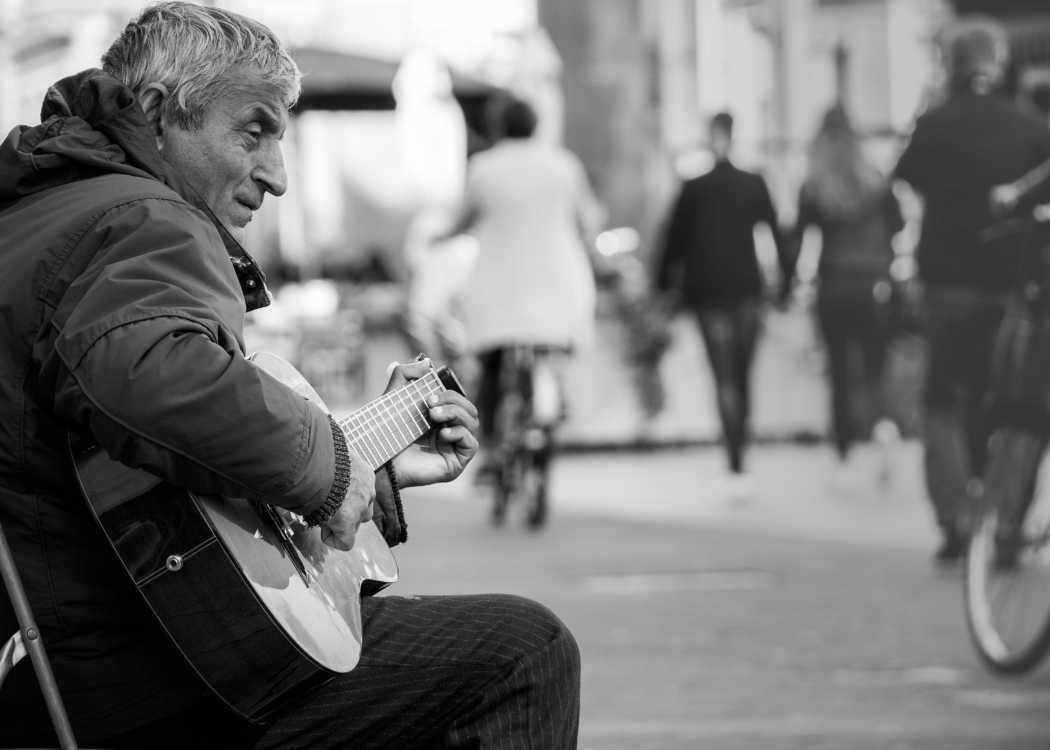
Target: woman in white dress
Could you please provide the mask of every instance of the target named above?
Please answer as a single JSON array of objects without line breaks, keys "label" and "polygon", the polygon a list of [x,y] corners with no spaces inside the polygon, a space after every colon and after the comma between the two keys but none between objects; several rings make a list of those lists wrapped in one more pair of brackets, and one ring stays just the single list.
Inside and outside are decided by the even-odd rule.
[{"label": "woman in white dress", "polygon": [[515,101],[505,107],[501,117],[503,136],[494,147],[473,157],[468,167],[464,205],[455,231],[470,231],[478,242],[478,255],[464,301],[470,349],[482,362],[481,386],[475,401],[481,414],[482,432],[490,443],[499,390],[499,371],[503,351],[520,345],[570,353],[594,338],[595,284],[585,240],[599,228],[603,212],[590,187],[581,161],[568,150],[532,139],[537,119],[529,105]]}]

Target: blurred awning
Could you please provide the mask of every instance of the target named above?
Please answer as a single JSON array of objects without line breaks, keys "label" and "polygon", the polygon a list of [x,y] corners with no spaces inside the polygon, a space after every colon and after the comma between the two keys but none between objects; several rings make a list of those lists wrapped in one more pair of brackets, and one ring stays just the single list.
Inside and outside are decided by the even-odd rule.
[{"label": "blurred awning", "polygon": [[[301,95],[296,106],[296,112],[312,110],[392,110],[396,107],[391,87],[399,65],[398,61],[384,60],[353,54],[315,48],[298,48],[290,50],[303,74]],[[470,117],[470,110],[482,109],[489,98],[499,92],[497,88],[460,74],[452,72],[453,94]]]},{"label": "blurred awning", "polygon": [[[301,95],[292,113],[311,111],[361,111],[394,110],[396,105],[392,87],[400,62],[316,48],[292,48],[291,53],[303,74]],[[453,93],[463,111],[467,126],[468,154],[472,154],[491,146],[492,139],[486,119],[486,104],[492,97],[504,95],[501,89],[452,71]]]}]

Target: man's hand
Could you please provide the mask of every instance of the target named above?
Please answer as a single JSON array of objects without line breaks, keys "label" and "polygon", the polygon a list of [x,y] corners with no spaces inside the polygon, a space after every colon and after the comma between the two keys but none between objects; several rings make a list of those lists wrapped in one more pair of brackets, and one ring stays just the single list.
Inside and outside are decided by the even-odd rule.
[{"label": "man's hand", "polygon": [[[436,427],[393,460],[401,487],[418,486],[450,481],[458,477],[478,450],[476,434],[478,427],[477,411],[473,404],[457,393],[448,390],[428,397],[429,419]],[[393,369],[387,392],[400,387],[410,381],[423,377],[432,367],[428,359],[420,362],[399,365]]]},{"label": "man's hand", "polygon": [[375,476],[370,466],[354,452],[350,450],[351,470],[350,482],[342,504],[331,518],[321,526],[321,538],[323,543],[338,550],[348,551],[353,547],[359,525],[372,519],[373,503],[375,496]]},{"label": "man's hand", "polygon": [[990,208],[993,216],[1000,218],[1005,216],[1012,212],[1016,207],[1021,197],[1021,190],[1016,183],[1011,183],[994,186],[990,192]]}]

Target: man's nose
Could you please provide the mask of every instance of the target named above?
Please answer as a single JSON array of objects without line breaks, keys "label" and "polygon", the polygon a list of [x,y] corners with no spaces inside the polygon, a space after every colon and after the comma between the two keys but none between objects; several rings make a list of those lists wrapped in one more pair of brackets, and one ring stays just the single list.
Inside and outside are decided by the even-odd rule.
[{"label": "man's nose", "polygon": [[278,142],[271,142],[261,155],[253,176],[257,181],[262,183],[265,190],[276,196],[282,196],[287,191],[287,176],[284,165],[282,153]]}]

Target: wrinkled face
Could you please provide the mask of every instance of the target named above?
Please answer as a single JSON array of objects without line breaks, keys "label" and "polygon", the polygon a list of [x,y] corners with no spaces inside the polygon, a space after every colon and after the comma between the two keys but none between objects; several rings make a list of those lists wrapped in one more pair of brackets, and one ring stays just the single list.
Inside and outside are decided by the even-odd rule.
[{"label": "wrinkled face", "polygon": [[286,192],[287,182],[280,145],[289,118],[282,91],[264,83],[257,73],[247,70],[237,80],[229,93],[211,105],[200,130],[186,130],[170,123],[164,128],[160,145],[162,155],[201,196],[219,220],[238,241],[243,241],[244,228],[251,220],[253,212],[260,207],[266,192],[279,196]]}]

